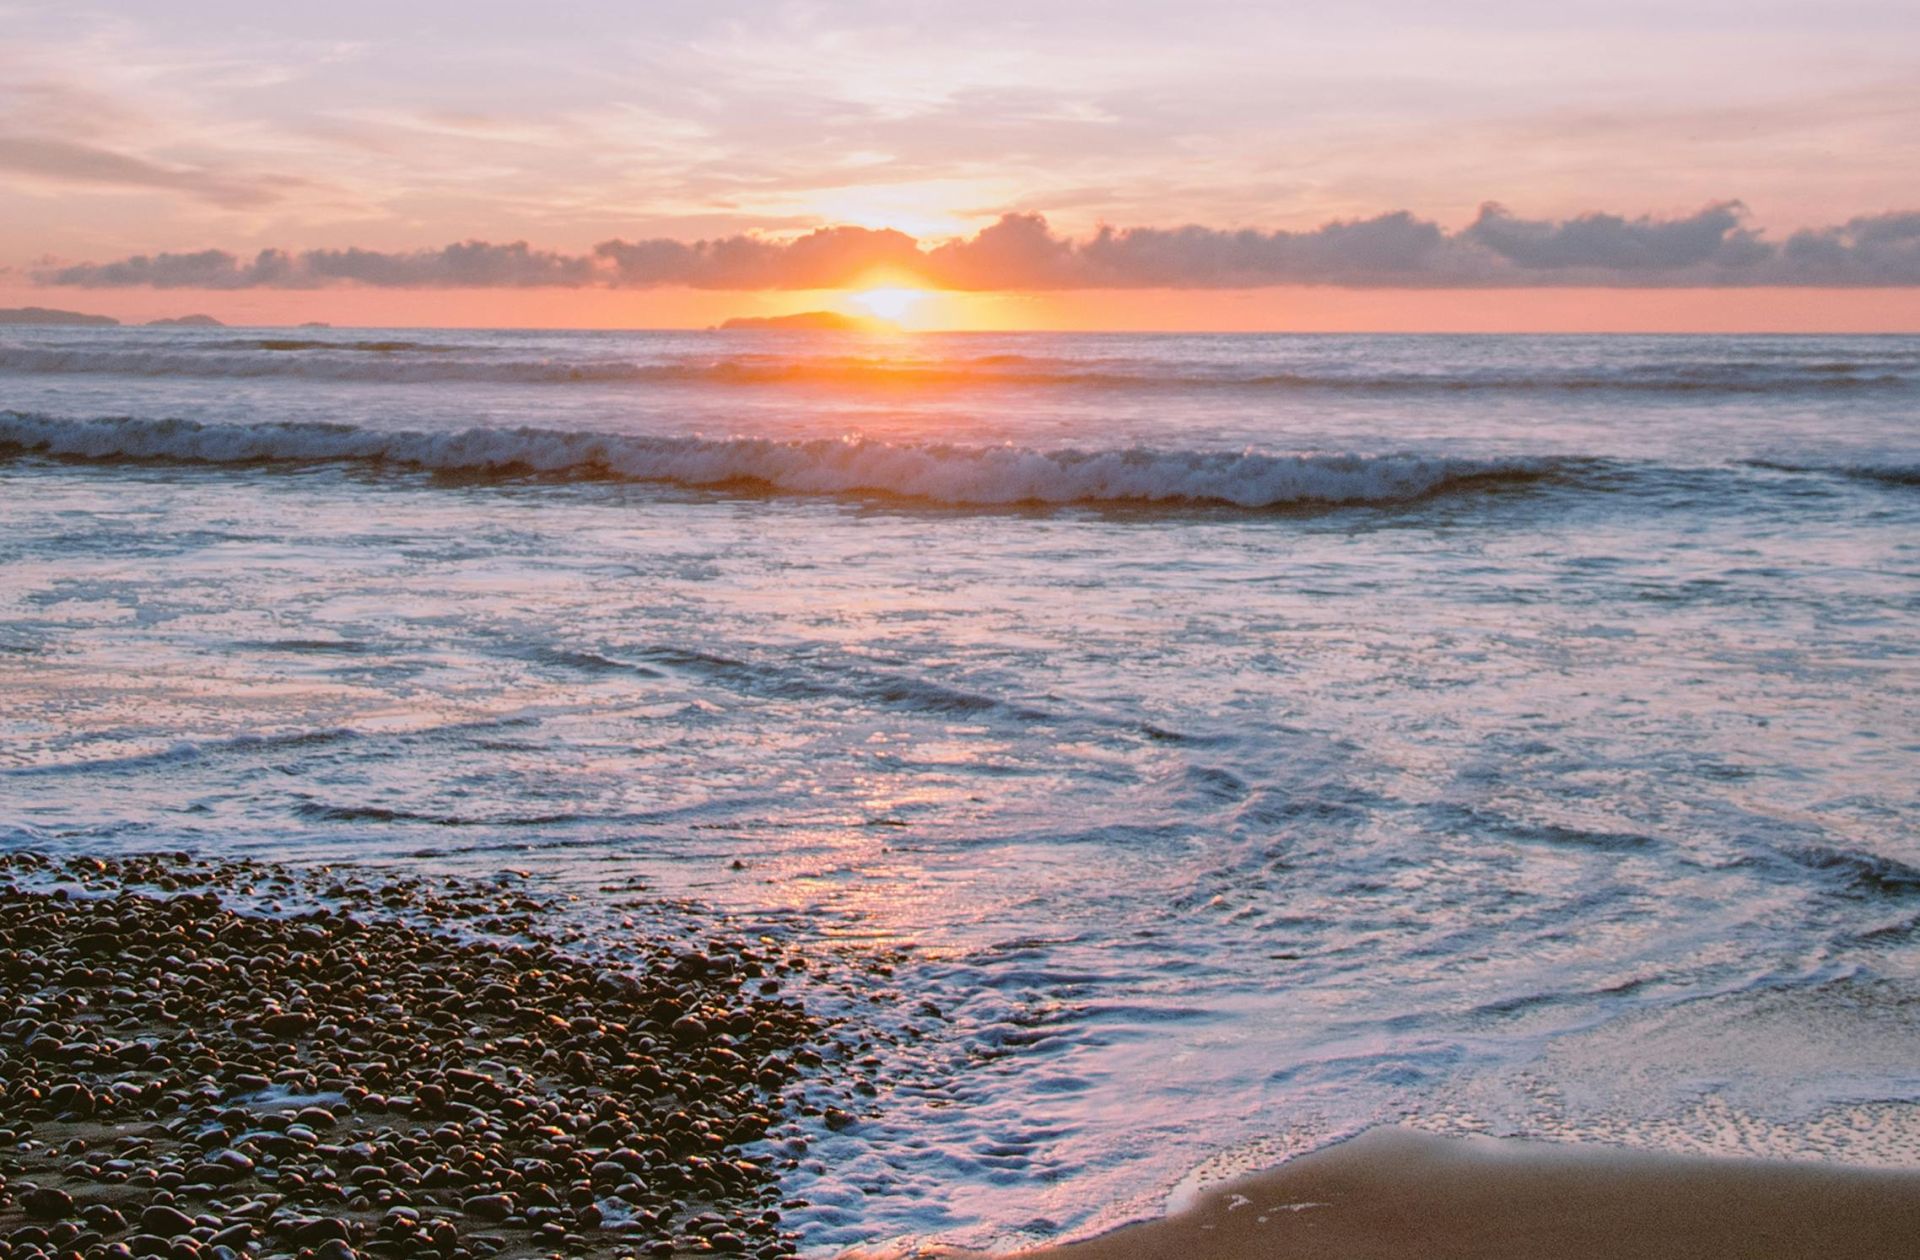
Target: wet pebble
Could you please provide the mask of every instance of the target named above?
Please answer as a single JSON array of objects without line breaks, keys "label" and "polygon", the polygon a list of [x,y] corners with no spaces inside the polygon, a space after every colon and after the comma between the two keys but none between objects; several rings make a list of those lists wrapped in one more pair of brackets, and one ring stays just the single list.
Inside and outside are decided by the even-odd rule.
[{"label": "wet pebble", "polygon": [[44,1221],[58,1220],[71,1215],[74,1210],[74,1201],[69,1193],[50,1187],[35,1187],[24,1192],[20,1197],[21,1206],[29,1219]]},{"label": "wet pebble", "polygon": [[[778,1194],[770,1171],[739,1156],[771,1130],[823,1030],[798,1004],[751,980],[797,959],[716,940],[694,951],[634,938],[631,966],[615,968],[571,954],[539,935],[541,903],[513,884],[465,885],[408,878],[382,882],[242,861],[197,863],[177,854],[100,860],[0,854],[0,1205],[0,1260],[59,1252],[63,1260],[406,1260],[471,1260],[508,1248],[501,1231],[545,1248],[619,1259],[672,1253],[675,1219],[712,1207],[699,1250],[792,1253],[752,1218]],[[61,877],[89,884],[84,899],[34,886]],[[57,1142],[35,1144],[25,1135],[47,1120],[66,1128]],[[601,1199],[632,1207],[604,1232]],[[82,1195],[109,1186],[117,1208]]]}]

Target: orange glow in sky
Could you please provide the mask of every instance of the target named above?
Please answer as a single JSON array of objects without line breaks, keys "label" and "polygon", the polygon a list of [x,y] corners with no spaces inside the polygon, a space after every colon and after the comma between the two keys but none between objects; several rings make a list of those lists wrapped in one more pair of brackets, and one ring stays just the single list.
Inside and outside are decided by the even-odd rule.
[{"label": "orange glow in sky", "polygon": [[136,320],[203,312],[231,323],[677,328],[814,309],[863,314],[911,329],[1903,330],[1920,328],[1920,111],[1920,7],[1788,0],[1647,8],[1574,0],[1545,9],[1511,0],[1447,9],[1396,0],[1349,9],[1200,0],[1178,6],[1112,3],[1091,23],[1062,9],[928,4],[906,23],[880,5],[651,6],[644,35],[613,0],[579,0],[560,23],[501,0],[383,6],[345,3],[310,12],[196,0],[11,6],[0,34],[0,305],[56,307]]},{"label": "orange glow in sky", "polygon": [[897,324],[904,324],[929,295],[924,290],[904,287],[878,287],[854,292],[846,300],[862,314]]}]

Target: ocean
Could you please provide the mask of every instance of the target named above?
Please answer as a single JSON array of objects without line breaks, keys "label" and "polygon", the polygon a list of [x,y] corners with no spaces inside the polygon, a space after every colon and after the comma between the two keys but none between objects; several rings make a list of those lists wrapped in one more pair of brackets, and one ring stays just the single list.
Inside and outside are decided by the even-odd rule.
[{"label": "ocean", "polygon": [[1376,1123],[1913,1168],[1920,1151],[1920,337],[992,335],[11,328],[0,338],[0,846],[93,854],[171,849],[466,875],[523,872],[610,950],[632,895],[681,898],[810,948],[888,959],[888,984],[847,1015],[876,1023],[879,1088],[860,1124],[820,1130],[787,1188],[808,1250],[918,1239],[996,1247],[1078,1235],[1165,1209],[1203,1182],[1318,1148]]}]

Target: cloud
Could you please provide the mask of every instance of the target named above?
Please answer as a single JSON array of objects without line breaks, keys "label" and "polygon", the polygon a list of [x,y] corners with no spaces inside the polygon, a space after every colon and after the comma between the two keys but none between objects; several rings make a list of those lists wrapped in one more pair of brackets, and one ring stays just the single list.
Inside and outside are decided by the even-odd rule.
[{"label": "cloud", "polygon": [[583,287],[601,282],[603,275],[595,259],[532,249],[525,241],[499,245],[471,240],[435,250],[387,252],[360,249],[312,250],[297,254],[275,249],[263,250],[249,260],[221,250],[136,256],[105,264],[84,264],[36,272],[40,284],[97,288],[140,287],[175,289],[315,288],[344,283],[389,288],[468,288]]},{"label": "cloud", "polygon": [[784,243],[743,235],[686,243],[665,239],[630,242],[615,240],[597,245],[593,257],[611,266],[606,282],[624,287],[679,285],[710,289],[831,288],[858,282],[863,275],[891,268],[919,272],[923,258],[917,241],[902,232],[849,227],[820,228]]},{"label": "cloud", "polygon": [[1477,219],[1460,234],[1463,239],[1484,247],[1518,267],[1536,270],[1592,268],[1625,273],[1654,273],[1706,266],[1736,269],[1766,262],[1775,252],[1742,224],[1745,208],[1737,200],[1711,205],[1684,219],[1658,221],[1646,216],[1631,220],[1613,214],[1593,213],[1560,222],[1518,219],[1497,203],[1484,204]]},{"label": "cloud", "polygon": [[0,170],[67,183],[181,191],[228,209],[254,208],[280,200],[282,192],[268,181],[235,178],[200,167],[170,167],[104,148],[57,139],[0,135]]},{"label": "cloud", "polygon": [[[439,250],[391,253],[358,249],[308,251],[296,259],[277,253],[268,267],[289,266],[292,275],[319,284],[347,281],[378,287],[425,288],[583,286],[594,282],[598,271],[591,259],[532,249],[525,241],[501,245],[471,241],[447,246]],[[256,270],[275,251],[268,251],[255,260]]]},{"label": "cloud", "polygon": [[1742,204],[1725,200],[1678,219],[1593,213],[1562,220],[1526,220],[1491,202],[1457,232],[1403,210],[1300,231],[1208,228],[1104,228],[1084,241],[1058,236],[1040,214],[1007,214],[973,236],[930,245],[898,231],[832,226],[783,240],[743,234],[689,242],[670,239],[610,240],[581,255],[472,240],[431,251],[265,250],[247,260],[221,250],[136,256],[112,262],[46,268],[33,273],[40,284],[60,286],[186,288],[312,288],[344,283],[393,288],[607,287],[638,288],[677,286],[719,290],[843,288],[886,278],[962,290],[1182,288],[1240,289],[1288,285],[1445,288],[1759,286],[1895,287],[1920,285],[1920,211],[1857,217],[1839,226],[1798,231],[1778,245],[1749,225]]},{"label": "cloud", "polygon": [[[1848,276],[1848,283],[1864,285],[1920,285],[1920,211],[1854,218],[1842,226],[1798,232],[1788,238],[1781,252],[1781,264],[1794,272],[1813,277]],[[1817,277],[1801,283],[1827,283]]]},{"label": "cloud", "polygon": [[1366,219],[1331,222],[1309,232],[1223,231],[1194,226],[1173,229],[1103,230],[1076,253],[1101,287],[1182,287],[1237,288],[1285,284],[1382,285],[1439,283],[1447,274],[1449,240],[1440,227],[1402,211]]}]

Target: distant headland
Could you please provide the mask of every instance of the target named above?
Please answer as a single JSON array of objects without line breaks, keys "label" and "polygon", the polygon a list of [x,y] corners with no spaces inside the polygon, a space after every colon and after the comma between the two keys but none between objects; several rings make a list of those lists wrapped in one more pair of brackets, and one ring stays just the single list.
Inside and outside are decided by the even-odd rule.
[{"label": "distant headland", "polygon": [[147,327],[225,327],[224,322],[204,314],[191,314],[183,316],[157,319],[147,321]]},{"label": "distant headland", "polygon": [[0,325],[108,326],[116,326],[121,322],[110,317],[41,307],[24,307],[20,308],[0,308]]},{"label": "distant headland", "polygon": [[[120,321],[112,317],[58,309],[31,306],[18,308],[0,308],[0,325],[26,325],[82,327],[113,327],[122,325]],[[148,327],[226,327],[222,321],[206,314],[190,314],[185,316],[155,319],[147,322]]]}]

